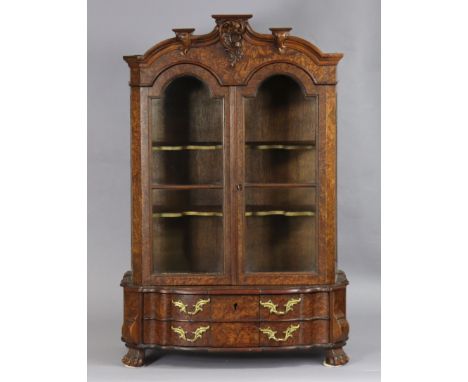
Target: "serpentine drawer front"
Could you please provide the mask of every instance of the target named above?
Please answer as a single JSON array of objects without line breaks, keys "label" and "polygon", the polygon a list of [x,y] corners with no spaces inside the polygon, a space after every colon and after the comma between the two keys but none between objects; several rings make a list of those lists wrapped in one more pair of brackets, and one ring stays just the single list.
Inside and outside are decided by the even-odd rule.
[{"label": "serpentine drawer front", "polygon": [[226,344],[234,348],[252,347],[289,346],[302,345],[310,343],[323,344],[329,342],[329,325],[328,320],[286,321],[277,322],[273,321],[253,322],[190,322],[148,320],[144,321],[144,343],[166,346],[197,347],[219,347]]}]

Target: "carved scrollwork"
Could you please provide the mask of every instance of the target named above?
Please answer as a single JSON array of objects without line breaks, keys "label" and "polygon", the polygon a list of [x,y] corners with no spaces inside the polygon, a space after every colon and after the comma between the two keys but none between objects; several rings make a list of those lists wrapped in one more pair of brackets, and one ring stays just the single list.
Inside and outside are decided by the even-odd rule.
[{"label": "carved scrollwork", "polygon": [[242,18],[236,19],[216,19],[221,43],[224,47],[225,51],[228,55],[231,67],[234,67],[239,60],[243,57],[243,35],[246,29],[246,20]]},{"label": "carved scrollwork", "polygon": [[195,29],[191,28],[182,28],[180,29],[173,29],[176,35],[177,40],[180,42],[181,46],[181,54],[186,55],[190,49],[192,33],[193,33]]}]

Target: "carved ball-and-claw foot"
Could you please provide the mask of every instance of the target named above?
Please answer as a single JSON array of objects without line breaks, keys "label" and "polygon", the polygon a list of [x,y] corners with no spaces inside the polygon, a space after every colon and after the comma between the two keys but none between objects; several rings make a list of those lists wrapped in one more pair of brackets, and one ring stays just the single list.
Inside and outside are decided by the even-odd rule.
[{"label": "carved ball-and-claw foot", "polygon": [[131,367],[139,367],[143,366],[144,363],[145,353],[144,349],[141,349],[129,348],[127,353],[122,359],[122,361],[126,366]]},{"label": "carved ball-and-claw foot", "polygon": [[326,350],[324,364],[326,366],[336,367],[337,366],[342,366],[349,362],[349,358],[342,348],[337,348],[335,349],[330,349]]}]

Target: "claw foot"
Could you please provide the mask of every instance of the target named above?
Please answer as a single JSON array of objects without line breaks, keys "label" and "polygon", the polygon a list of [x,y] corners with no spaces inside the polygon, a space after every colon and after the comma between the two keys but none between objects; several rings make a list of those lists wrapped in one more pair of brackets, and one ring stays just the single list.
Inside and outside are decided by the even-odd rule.
[{"label": "claw foot", "polygon": [[341,347],[339,348],[326,350],[325,356],[324,365],[332,367],[345,365],[349,360],[349,358],[342,348]]},{"label": "claw foot", "polygon": [[131,348],[129,346],[127,354],[122,358],[122,361],[126,366],[131,367],[138,367],[143,366],[144,362],[145,353],[144,349],[141,349]]}]

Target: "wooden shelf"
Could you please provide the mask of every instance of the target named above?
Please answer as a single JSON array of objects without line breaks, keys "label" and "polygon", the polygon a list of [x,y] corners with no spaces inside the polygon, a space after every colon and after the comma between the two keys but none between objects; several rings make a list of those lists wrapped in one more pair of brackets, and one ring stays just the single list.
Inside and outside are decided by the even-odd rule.
[{"label": "wooden shelf", "polygon": [[253,149],[264,150],[309,150],[315,148],[315,141],[294,141],[272,142],[255,142],[251,141],[246,143],[247,146]]},{"label": "wooden shelf", "polygon": [[223,144],[218,142],[217,143],[211,142],[201,142],[203,143],[193,142],[195,143],[173,144],[167,144],[163,143],[159,144],[152,144],[152,151],[175,151],[196,150],[220,150],[223,148]]},{"label": "wooden shelf", "polygon": [[245,214],[246,217],[262,217],[275,216],[296,217],[311,217],[315,216],[315,212],[313,211],[295,211],[273,210],[267,210],[265,211],[246,211]]},{"label": "wooden shelf", "polygon": [[318,185],[314,182],[310,182],[312,183],[247,183],[246,182],[245,187],[250,188],[300,188],[311,187],[315,187]]},{"label": "wooden shelf", "polygon": [[155,212],[152,214],[153,218],[173,218],[186,217],[184,216],[191,217],[191,216],[198,217],[222,217],[224,213],[220,212],[204,211],[198,211],[188,210],[190,211],[172,212]]},{"label": "wooden shelf", "polygon": [[224,185],[218,184],[189,184],[185,185],[181,184],[152,184],[150,189],[157,189],[178,190],[182,190],[203,189],[222,189]]},{"label": "wooden shelf", "polygon": [[[315,216],[315,211],[308,209],[299,209],[283,210],[276,208],[265,206],[260,207],[247,207],[245,214],[246,217],[268,217],[273,216],[296,217],[311,217]],[[181,211],[153,211],[152,218],[170,218],[193,217],[222,217],[223,213],[219,208],[207,207],[200,207],[200,208]]]}]

